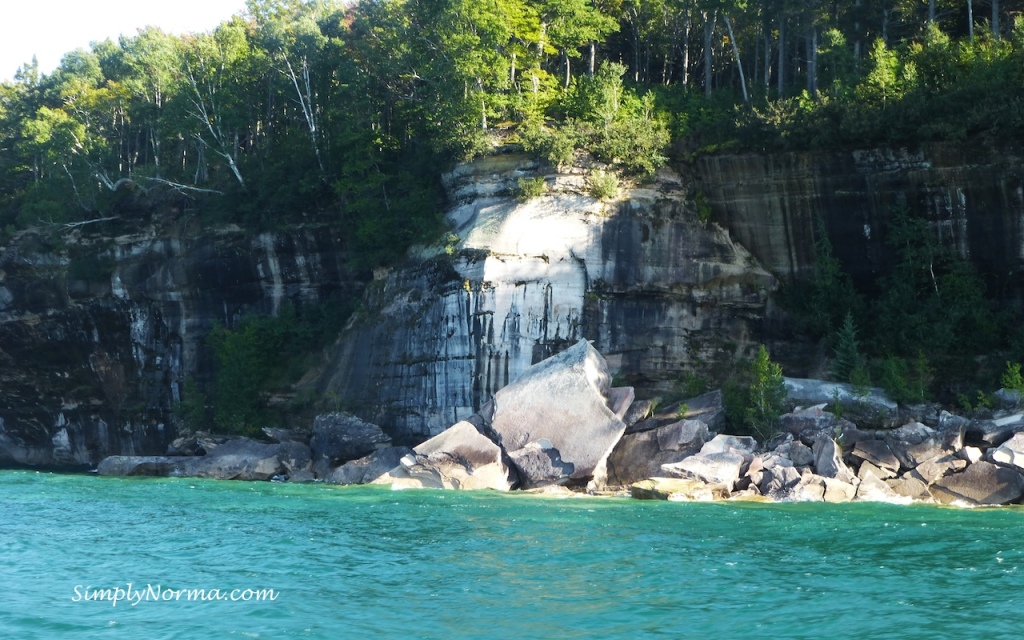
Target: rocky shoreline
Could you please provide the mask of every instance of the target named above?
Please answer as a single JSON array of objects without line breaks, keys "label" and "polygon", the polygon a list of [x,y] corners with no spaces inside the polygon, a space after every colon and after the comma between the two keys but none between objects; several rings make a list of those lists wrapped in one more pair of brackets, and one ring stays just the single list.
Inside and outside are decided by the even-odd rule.
[{"label": "rocky shoreline", "polygon": [[166,456],[111,456],[101,461],[96,472],[106,476],[168,476],[345,484],[389,484],[396,488],[539,490],[560,487],[591,494],[631,494],[634,498],[697,501],[736,499],[781,501],[931,503],[967,506],[1016,504],[1024,498],[1024,412],[1014,412],[1021,398],[1002,393],[1003,408],[987,419],[968,419],[931,406],[899,407],[877,390],[859,394],[847,385],[812,380],[786,379],[786,388],[793,410],[779,418],[779,433],[764,444],[751,437],[724,434],[725,412],[719,390],[658,410],[651,401],[635,401],[632,387],[612,387],[607,362],[588,342],[584,341],[539,363],[493,396],[480,411],[413,448],[395,446],[379,427],[342,412],[318,416],[310,432],[266,429],[270,443],[197,434],[176,440]]}]

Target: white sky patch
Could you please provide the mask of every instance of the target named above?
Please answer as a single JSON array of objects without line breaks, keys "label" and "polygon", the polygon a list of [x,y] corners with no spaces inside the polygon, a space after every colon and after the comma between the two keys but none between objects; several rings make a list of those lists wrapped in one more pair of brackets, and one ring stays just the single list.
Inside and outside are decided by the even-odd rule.
[{"label": "white sky patch", "polygon": [[88,48],[90,43],[110,38],[116,42],[119,34],[132,35],[145,26],[155,26],[174,34],[209,31],[222,21],[244,10],[246,0],[0,0],[0,81],[12,79],[18,68],[37,56],[41,72],[50,73],[56,68],[64,54],[78,48]]}]

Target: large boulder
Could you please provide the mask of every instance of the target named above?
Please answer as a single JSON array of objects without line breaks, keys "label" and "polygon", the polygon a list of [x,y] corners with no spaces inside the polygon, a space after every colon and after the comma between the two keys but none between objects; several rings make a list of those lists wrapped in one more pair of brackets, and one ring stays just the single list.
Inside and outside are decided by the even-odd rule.
[{"label": "large boulder", "polygon": [[799,438],[802,442],[810,444],[817,440],[823,434],[833,436],[857,429],[855,425],[847,420],[836,417],[833,413],[824,410],[826,405],[821,404],[806,408],[798,408],[779,417],[779,426],[781,430]]},{"label": "large boulder", "polygon": [[794,406],[808,406],[826,404],[834,404],[837,400],[842,407],[844,417],[863,428],[893,428],[899,423],[898,404],[888,398],[881,389],[872,388],[865,394],[859,394],[852,385],[811,379],[785,378],[785,386],[789,402]]},{"label": "large boulder", "polygon": [[540,439],[529,444],[508,454],[511,461],[518,471],[522,489],[532,489],[547,486],[557,486],[567,483],[575,471],[574,465],[561,460],[560,453],[547,439]]},{"label": "large boulder", "polygon": [[935,500],[929,488],[928,484],[912,473],[907,473],[897,478],[885,480],[885,484],[898,495],[911,500],[930,502]]},{"label": "large boulder", "polygon": [[851,454],[853,458],[861,460],[862,464],[867,463],[890,472],[890,477],[899,472],[901,465],[899,459],[895,456],[887,443],[880,439],[866,439],[857,441]]},{"label": "large boulder", "polygon": [[891,451],[898,460],[904,470],[913,469],[925,461],[959,450],[963,445],[962,432],[956,431],[939,431],[917,422],[912,422],[886,433],[883,438]]},{"label": "large boulder", "polygon": [[792,466],[774,465],[763,469],[761,482],[759,484],[759,490],[762,495],[778,500],[787,498],[791,490],[801,482],[802,474]]},{"label": "large boulder", "polygon": [[917,465],[910,473],[913,476],[930,485],[935,483],[939,479],[964,470],[968,464],[966,460],[954,453],[945,453],[925,461]]},{"label": "large boulder", "polygon": [[755,440],[747,436],[733,436],[721,434],[704,444],[698,453],[674,463],[664,464],[660,467],[665,476],[700,480],[706,483],[723,485],[731,491],[753,459],[753,453],[757,445]]},{"label": "large boulder", "polygon": [[187,475],[215,479],[250,480],[269,480],[275,476],[284,475],[309,468],[310,456],[308,447],[296,442],[269,444],[262,443],[246,438],[240,438],[218,446],[213,452],[195,460]]},{"label": "large boulder", "polygon": [[[490,425],[502,446],[514,461],[518,452],[532,443],[550,444],[546,451],[557,452],[560,464],[573,466],[569,480],[580,482],[594,478],[597,484],[603,484],[606,476],[605,466],[607,458],[625,430],[625,425],[620,416],[629,410],[618,400],[614,410],[609,406],[610,378],[605,359],[584,339],[574,346],[531,367],[512,383],[498,391],[494,397],[494,410]],[[538,486],[550,480],[544,475],[533,477],[531,468],[518,468],[523,484]]]},{"label": "large boulder", "polygon": [[988,450],[988,458],[990,462],[1024,471],[1024,433],[1018,433],[997,448]]},{"label": "large boulder", "polygon": [[350,461],[332,470],[323,478],[326,483],[343,485],[356,484],[368,484],[385,475],[400,464],[401,459],[414,451],[407,447],[386,447],[377,450],[365,457]]},{"label": "large boulder", "polygon": [[627,433],[620,439],[607,460],[607,485],[612,486],[626,486],[641,480],[661,475],[661,466],[679,461],[691,455],[698,453],[710,437],[708,426],[704,422],[697,420],[680,420],[664,426],[641,432]]},{"label": "large boulder", "polygon": [[833,439],[826,437],[820,437],[814,444],[812,451],[814,456],[814,467],[818,475],[827,478],[832,478],[848,484],[855,484],[856,476],[846,465],[842,459],[842,451]]},{"label": "large boulder", "polygon": [[212,452],[202,456],[145,457],[141,456],[112,456],[101,461],[97,470],[100,475],[139,475],[189,477],[235,480],[269,480],[275,476],[285,476],[309,470],[311,461],[309,448],[298,442],[269,444],[258,442],[248,438],[235,438],[217,446]]},{"label": "large boulder", "polygon": [[998,416],[988,420],[978,420],[972,421],[965,427],[966,439],[971,443],[983,446],[997,446],[1002,444],[1017,433],[1024,432],[1024,414],[1020,413]]},{"label": "large boulder", "polygon": [[504,462],[501,449],[469,422],[462,421],[413,449],[413,452],[402,457],[398,466],[374,481],[373,484],[391,484],[396,488],[481,489],[508,491],[513,483],[510,477],[510,471]]},{"label": "large boulder", "polygon": [[1019,500],[1024,492],[1024,477],[1016,470],[982,461],[968,466],[964,472],[941,478],[931,488],[931,492],[940,502],[947,503],[960,502],[972,505],[995,505],[1013,503]]},{"label": "large boulder", "polygon": [[377,425],[366,422],[351,414],[335,412],[316,416],[310,443],[313,459],[313,470],[320,477],[324,477],[334,468],[346,462],[367,456],[375,450],[389,445],[391,440]]}]

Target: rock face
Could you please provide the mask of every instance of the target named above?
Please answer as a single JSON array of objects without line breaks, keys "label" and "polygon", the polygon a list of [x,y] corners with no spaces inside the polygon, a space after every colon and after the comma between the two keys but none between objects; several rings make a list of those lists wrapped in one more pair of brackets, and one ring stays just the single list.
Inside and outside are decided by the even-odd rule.
[{"label": "rock face", "polygon": [[[607,204],[588,196],[583,173],[544,174],[542,168],[523,156],[502,154],[459,167],[446,178],[452,205],[446,215],[458,235],[450,257],[439,249],[403,270],[384,274],[369,286],[363,311],[350,326],[322,386],[383,428],[399,442],[415,443],[478,411],[486,400],[532,365],[586,337],[609,361],[611,367],[647,396],[669,388],[690,363],[723,363],[755,342],[775,279],[717,225],[702,225],[679,177],[665,171],[652,188],[626,190],[621,200]],[[521,203],[505,195],[521,176],[544,175],[551,188],[547,194]]]},{"label": "rock face", "polygon": [[322,477],[329,473],[331,469],[351,460],[355,460],[368,455],[378,448],[388,446],[391,440],[378,426],[364,421],[355,416],[345,413],[331,413],[315,417],[310,446],[313,459],[313,471]]},{"label": "rock face", "polygon": [[859,284],[869,282],[891,256],[884,232],[898,203],[942,231],[940,236],[990,279],[992,288],[1019,300],[1024,294],[1020,248],[1024,243],[1024,201],[1018,191],[1021,159],[992,148],[951,143],[922,145],[916,150],[888,148],[828,153],[792,153],[701,156],[696,162],[702,190],[716,218],[774,274],[789,276],[807,271],[814,262],[815,225],[823,221],[837,256]]},{"label": "rock face", "polygon": [[462,421],[416,447],[413,452],[402,457],[398,466],[389,473],[373,481],[379,484],[390,484],[396,488],[479,489],[509,490],[513,484],[509,469],[503,461],[501,448],[479,432],[470,422]]},{"label": "rock face", "polygon": [[247,312],[273,313],[289,302],[300,304],[320,302],[338,294],[358,295],[360,288],[347,271],[340,235],[327,228],[297,228],[290,232],[253,235],[235,227],[207,228],[199,235],[157,221],[141,226],[135,221],[84,226],[64,235],[60,249],[52,246],[40,235],[24,232],[0,251],[0,465],[94,465],[109,455],[162,455],[177,435],[172,412],[187,379],[208,380],[214,364],[198,350],[203,337],[215,323],[231,327]]}]

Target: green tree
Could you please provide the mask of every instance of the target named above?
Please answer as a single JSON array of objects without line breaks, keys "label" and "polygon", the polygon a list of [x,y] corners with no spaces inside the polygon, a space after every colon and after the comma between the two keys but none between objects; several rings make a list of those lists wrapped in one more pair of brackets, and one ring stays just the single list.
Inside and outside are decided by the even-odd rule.
[{"label": "green tree", "polygon": [[851,382],[851,376],[855,369],[861,366],[862,357],[860,353],[856,327],[851,313],[847,313],[844,319],[843,324],[836,335],[832,373],[833,378],[842,382]]},{"label": "green tree", "polygon": [[781,368],[778,364],[771,361],[769,354],[764,345],[760,345],[757,355],[751,366],[752,380],[749,390],[749,405],[746,412],[746,423],[756,437],[764,443],[777,433],[779,418],[782,414],[787,393]]}]

